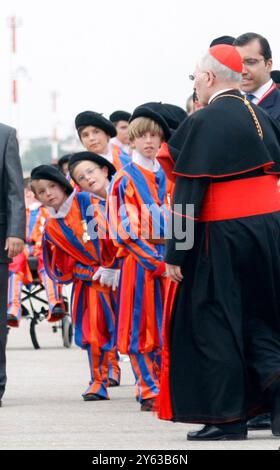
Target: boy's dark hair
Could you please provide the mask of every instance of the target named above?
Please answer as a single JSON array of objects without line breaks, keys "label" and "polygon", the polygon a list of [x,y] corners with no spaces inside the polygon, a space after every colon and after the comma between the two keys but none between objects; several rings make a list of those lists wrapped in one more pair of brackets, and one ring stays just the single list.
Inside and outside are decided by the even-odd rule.
[{"label": "boy's dark hair", "polygon": [[80,140],[81,140],[81,134],[83,130],[87,127],[88,127],[86,124],[85,126],[81,126],[77,128],[77,132]]},{"label": "boy's dark hair", "polygon": [[260,45],[261,50],[261,54],[264,58],[266,62],[267,61],[272,58],[272,54],[271,49],[269,43],[266,38],[265,38],[259,34],[251,32],[243,34],[236,38],[233,45],[241,47],[246,45],[252,41],[256,39],[258,40]]}]

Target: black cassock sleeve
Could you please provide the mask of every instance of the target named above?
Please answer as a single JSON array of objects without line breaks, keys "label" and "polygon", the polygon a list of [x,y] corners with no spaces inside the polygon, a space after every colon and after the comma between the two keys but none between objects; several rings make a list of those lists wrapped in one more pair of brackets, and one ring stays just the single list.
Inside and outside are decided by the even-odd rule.
[{"label": "black cassock sleeve", "polygon": [[195,178],[177,177],[175,187],[174,194],[168,226],[166,245],[165,259],[166,263],[179,266],[183,266],[185,252],[191,249],[194,242],[195,226],[202,208],[205,195],[210,182],[210,178]]}]

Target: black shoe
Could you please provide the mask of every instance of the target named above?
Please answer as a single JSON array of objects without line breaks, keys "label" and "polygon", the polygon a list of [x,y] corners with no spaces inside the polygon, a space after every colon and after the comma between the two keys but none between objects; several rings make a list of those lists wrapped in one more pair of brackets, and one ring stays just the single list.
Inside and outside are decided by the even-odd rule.
[{"label": "black shoe", "polygon": [[8,326],[14,327],[18,327],[19,326],[19,322],[16,316],[9,314],[7,316],[7,322]]},{"label": "black shoe", "polygon": [[112,378],[109,378],[109,387],[116,387],[120,385],[118,381]]},{"label": "black shoe", "polygon": [[56,305],[51,312],[51,318],[54,319],[62,319],[66,314],[66,313],[63,307],[59,305]]},{"label": "black shoe", "polygon": [[108,399],[104,397],[96,394],[85,394],[87,395],[83,395],[83,400],[86,401],[96,401],[104,400]]},{"label": "black shoe", "polygon": [[248,430],[256,431],[257,430],[264,430],[271,429],[271,417],[270,413],[264,413],[266,414],[262,414],[248,420],[247,425]]},{"label": "black shoe", "polygon": [[246,425],[239,423],[229,423],[231,424],[211,425],[205,425],[201,430],[193,432],[189,432],[187,435],[187,440],[211,441],[212,440],[243,440],[247,439],[247,430]]},{"label": "black shoe", "polygon": [[141,405],[141,411],[145,411],[149,412],[154,410],[155,402],[155,398],[152,398],[148,399],[142,400]]},{"label": "black shoe", "polygon": [[280,436],[280,382],[279,380],[275,383],[270,387],[269,387],[271,403],[271,424],[272,434],[276,436]]}]

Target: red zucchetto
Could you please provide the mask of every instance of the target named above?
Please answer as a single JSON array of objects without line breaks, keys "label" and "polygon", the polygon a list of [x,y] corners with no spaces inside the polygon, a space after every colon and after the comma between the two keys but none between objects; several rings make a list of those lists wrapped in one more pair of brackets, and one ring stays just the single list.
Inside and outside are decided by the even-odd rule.
[{"label": "red zucchetto", "polygon": [[210,54],[219,62],[230,69],[238,73],[241,73],[243,68],[242,59],[240,55],[234,46],[229,45],[225,44],[221,44],[214,46],[209,49]]}]

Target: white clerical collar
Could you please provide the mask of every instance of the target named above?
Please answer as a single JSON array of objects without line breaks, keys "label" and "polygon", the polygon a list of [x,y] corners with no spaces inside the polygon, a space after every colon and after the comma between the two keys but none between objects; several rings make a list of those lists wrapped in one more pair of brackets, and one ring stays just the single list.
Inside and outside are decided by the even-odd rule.
[{"label": "white clerical collar", "polygon": [[222,89],[213,94],[209,99],[208,104],[210,104],[216,96],[217,96],[228,91],[232,90],[232,88],[225,88],[227,89]]},{"label": "white clerical collar", "polygon": [[252,99],[252,102],[255,104],[259,103],[258,102],[268,90],[269,90],[273,83],[273,81],[271,78],[267,83],[261,86],[260,88],[253,92],[251,93],[253,94],[255,98]]},{"label": "white clerical collar", "polygon": [[66,217],[69,212],[71,208],[74,197],[75,197],[76,191],[74,190],[71,194],[64,202],[60,207],[58,211],[56,212],[54,208],[47,206],[50,218],[56,218],[54,219],[62,218]]},{"label": "white clerical collar", "polygon": [[112,138],[111,138],[110,142],[118,147],[123,152],[129,155],[130,151],[130,149],[129,145],[124,144],[116,137]]},{"label": "white clerical collar", "polygon": [[132,155],[132,162],[137,164],[143,168],[152,172],[155,173],[160,170],[160,165],[158,161],[155,159],[154,161],[145,157],[140,153],[136,150],[133,150]]},{"label": "white clerical collar", "polygon": [[108,145],[108,150],[106,154],[99,154],[103,157],[108,161],[111,163],[113,163],[112,146],[112,145],[110,142]]}]

